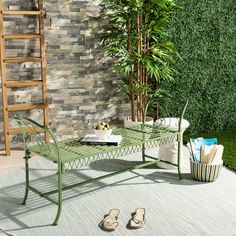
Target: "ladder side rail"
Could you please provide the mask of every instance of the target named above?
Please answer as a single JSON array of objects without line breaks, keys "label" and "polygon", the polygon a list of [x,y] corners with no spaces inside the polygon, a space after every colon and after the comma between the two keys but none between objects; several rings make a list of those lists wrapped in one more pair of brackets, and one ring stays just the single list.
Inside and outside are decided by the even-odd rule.
[{"label": "ladder side rail", "polygon": [[7,108],[7,97],[6,78],[6,68],[4,60],[5,56],[5,48],[3,34],[4,36],[3,27],[3,13],[2,15],[3,8],[3,4],[2,0],[0,0],[0,53],[1,67],[1,71],[2,89],[2,105],[4,120],[4,129],[5,145],[6,155],[9,156],[10,154],[10,146],[9,127],[9,120]]},{"label": "ladder side rail", "polygon": [[[45,41],[44,22],[44,15],[43,0],[38,0],[38,9],[41,13],[39,16],[39,34],[41,35],[40,40],[40,56],[42,60],[41,61],[41,77],[43,82],[42,89],[42,95],[44,106],[43,113],[44,125],[47,126],[48,126],[49,122],[48,115],[48,100],[47,93],[46,74],[46,48]],[[50,138],[47,132],[45,132],[45,138],[48,143]]]}]

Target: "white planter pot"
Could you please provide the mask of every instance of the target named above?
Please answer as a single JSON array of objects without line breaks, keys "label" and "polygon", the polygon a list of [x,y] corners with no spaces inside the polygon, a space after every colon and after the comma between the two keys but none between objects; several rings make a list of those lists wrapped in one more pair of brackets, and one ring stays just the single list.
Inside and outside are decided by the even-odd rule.
[{"label": "white planter pot", "polygon": [[[177,164],[178,150],[178,142],[171,142],[160,146],[159,149],[158,154],[158,158],[160,158],[160,160],[167,161],[173,164]],[[170,131],[178,131],[179,129],[179,118],[161,118],[163,119],[158,119],[155,123],[155,125],[160,126],[158,127],[164,128]],[[183,133],[189,126],[190,125],[188,121],[184,119],[183,118],[181,130]],[[181,163],[183,163],[181,160],[184,157],[182,156],[180,160],[180,164]],[[158,166],[161,165],[164,163],[158,163]],[[165,165],[169,167],[167,168],[173,167],[169,165]],[[183,148],[181,144],[181,149]]]},{"label": "white planter pot", "polygon": [[[132,121],[131,117],[125,117],[124,122],[124,127],[128,127],[133,126],[138,124],[142,124],[142,122],[134,121]],[[146,117],[145,125],[146,124],[153,125],[154,121],[153,123],[153,118],[151,117]]]}]

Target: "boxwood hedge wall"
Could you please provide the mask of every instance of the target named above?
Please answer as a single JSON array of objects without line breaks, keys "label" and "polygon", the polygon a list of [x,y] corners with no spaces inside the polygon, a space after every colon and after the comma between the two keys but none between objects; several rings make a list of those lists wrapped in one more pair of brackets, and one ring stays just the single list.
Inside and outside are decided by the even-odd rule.
[{"label": "boxwood hedge wall", "polygon": [[[192,134],[202,132],[206,132],[223,130],[236,128],[236,9],[235,0],[178,0],[178,5],[183,8],[176,13],[171,31],[172,39],[175,44],[177,49],[183,60],[178,60],[174,66],[178,73],[175,77],[175,82],[164,85],[170,90],[172,95],[176,97],[183,97],[190,101],[185,117],[190,121],[191,126],[187,133]],[[179,109],[173,102],[167,104],[174,113],[170,115],[176,115]]]}]

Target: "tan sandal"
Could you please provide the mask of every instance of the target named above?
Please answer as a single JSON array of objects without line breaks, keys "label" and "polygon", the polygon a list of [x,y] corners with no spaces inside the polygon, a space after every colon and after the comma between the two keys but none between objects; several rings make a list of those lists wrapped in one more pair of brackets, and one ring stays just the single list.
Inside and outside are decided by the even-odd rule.
[{"label": "tan sandal", "polygon": [[145,208],[137,208],[135,211],[135,212],[129,222],[128,226],[133,229],[136,229],[140,228],[144,225],[146,221],[145,216]]},{"label": "tan sandal", "polygon": [[119,213],[120,213],[120,210],[118,209],[114,209],[114,208],[110,210],[109,214],[105,216],[105,217],[100,224],[101,228],[107,231],[113,231],[117,228],[118,224],[118,221],[117,221]]}]

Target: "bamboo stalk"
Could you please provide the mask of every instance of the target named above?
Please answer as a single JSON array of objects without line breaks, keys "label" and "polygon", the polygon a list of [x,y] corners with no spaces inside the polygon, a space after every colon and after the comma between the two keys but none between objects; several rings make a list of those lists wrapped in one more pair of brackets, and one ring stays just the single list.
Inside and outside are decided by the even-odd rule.
[{"label": "bamboo stalk", "polygon": [[[147,89],[146,91],[147,87],[147,72],[145,67],[142,68],[143,85],[145,89],[143,92],[142,97],[143,95],[143,110],[142,108],[143,115],[142,113],[143,117],[143,121],[145,120],[145,116],[144,112],[147,102]],[[143,35],[143,51],[146,56],[147,53],[147,37],[146,35],[147,34]]]},{"label": "bamboo stalk", "polygon": [[[145,41],[145,55],[148,56],[149,52],[149,38],[147,34],[146,33],[144,37]],[[148,75],[146,68],[144,68],[144,85],[147,89],[148,81],[149,80],[150,82],[150,77]],[[148,92],[146,89],[144,92],[144,106],[145,110],[148,103]],[[145,117],[144,118],[145,120]]]},{"label": "bamboo stalk", "polygon": [[129,77],[130,89],[130,97],[131,111],[131,115],[132,121],[135,121],[135,117],[134,100],[135,100],[134,95],[134,84],[133,77],[132,60],[132,50],[131,33],[131,18],[129,18],[128,25],[128,51],[130,58],[131,65],[131,69]]},{"label": "bamboo stalk", "polygon": [[[137,79],[140,86],[141,88],[143,84],[142,77],[142,66],[140,62],[142,51],[142,42],[141,37],[142,39],[141,26],[141,14],[137,14],[136,19],[136,26],[137,34],[136,43],[138,59],[137,64]],[[138,121],[143,121],[142,112],[142,102],[143,104],[142,97],[142,92],[139,91],[137,99],[137,117]]]}]

